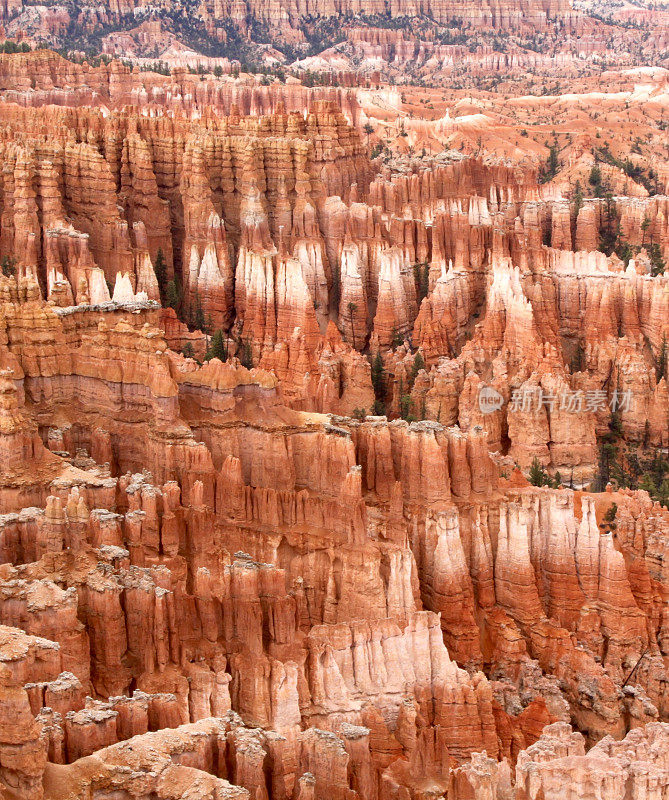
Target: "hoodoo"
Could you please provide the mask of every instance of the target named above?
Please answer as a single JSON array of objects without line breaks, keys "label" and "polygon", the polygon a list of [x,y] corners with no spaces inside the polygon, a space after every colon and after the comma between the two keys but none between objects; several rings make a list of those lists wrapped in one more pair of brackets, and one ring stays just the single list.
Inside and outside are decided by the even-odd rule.
[{"label": "hoodoo", "polygon": [[0,796],[4,800],[586,800],[667,800],[669,784],[669,172],[666,158],[668,11],[656,3],[489,0],[285,2],[30,3],[0,0]]}]

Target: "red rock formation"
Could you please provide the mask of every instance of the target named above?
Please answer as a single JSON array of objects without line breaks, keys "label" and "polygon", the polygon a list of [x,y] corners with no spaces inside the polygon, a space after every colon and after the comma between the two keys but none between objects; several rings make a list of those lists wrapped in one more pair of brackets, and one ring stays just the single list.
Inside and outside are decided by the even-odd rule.
[{"label": "red rock formation", "polygon": [[[214,772],[255,791],[259,766],[270,757],[277,770],[270,796],[292,793],[286,758],[314,775],[317,793],[336,763],[351,764],[360,798],[394,785],[415,792],[425,773],[448,786],[451,765],[463,764],[457,782],[476,780],[466,762],[475,751],[512,758],[536,739],[544,723],[570,715],[594,739],[667,714],[661,657],[649,654],[635,679],[634,694],[617,695],[625,676],[652,641],[647,623],[657,615],[666,586],[658,574],[656,591],[630,559],[647,560],[668,520],[632,495],[619,499],[618,552],[597,527],[593,499],[580,499],[580,521],[568,491],[495,489],[497,470],[486,449],[483,431],[472,428],[467,435],[432,423],[357,422],[290,411],[278,403],[274,378],[215,360],[202,368],[167,351],[157,331],[125,311],[127,321],[103,321],[110,311],[48,312],[52,336],[69,336],[71,354],[55,371],[34,358],[29,328],[23,328],[22,347],[5,351],[23,366],[23,384],[40,408],[41,419],[59,418],[54,448],[80,467],[68,484],[51,483],[47,511],[5,515],[1,526],[5,566],[0,620],[59,644],[53,673],[22,677],[27,704],[42,726],[45,752],[56,763],[67,763],[131,737],[236,710],[246,724],[280,732],[290,745],[259,744],[256,757],[236,755],[233,772]],[[79,413],[64,425],[74,386],[92,399],[104,376],[108,400],[96,402],[96,416]],[[508,682],[495,689],[477,669],[489,663]],[[75,450],[83,446],[108,463],[106,474]],[[532,665],[537,662],[548,677],[539,702]],[[158,482],[119,472],[149,465]],[[592,703],[582,703],[582,675],[588,675]],[[241,731],[231,752],[249,753]],[[131,430],[132,436],[103,437],[102,430]],[[97,700],[83,703],[83,690],[90,685]],[[632,532],[640,525],[647,532],[637,541]],[[24,301],[13,324],[30,310]],[[452,658],[475,671],[459,670]]]},{"label": "red rock formation", "polygon": [[[15,795],[34,799],[92,795],[326,800],[420,800],[435,792],[456,800],[554,797],[568,786],[660,798],[667,785],[667,537],[669,513],[642,490],[590,491],[530,486],[522,475],[536,461],[581,485],[602,469],[602,441],[630,460],[633,447],[667,445],[667,277],[649,274],[645,235],[667,248],[667,208],[664,198],[614,200],[624,234],[640,248],[635,264],[579,247],[598,238],[607,207],[588,199],[576,219],[558,194],[537,184],[535,172],[468,159],[391,177],[375,171],[355,131],[332,105],[316,104],[311,112],[251,117],[84,110],[4,106],[2,136],[0,338],[0,782]],[[175,274],[183,292],[175,310],[159,307]],[[132,91],[137,74],[100,66],[117,82]],[[630,391],[635,401],[612,414],[609,403]],[[85,70],[72,69],[72,83],[81,87]],[[160,249],[166,271],[154,274]]]},{"label": "red rock formation", "polygon": [[31,800],[40,800],[43,796],[42,781],[47,755],[38,724],[34,718],[24,684],[35,678],[47,678],[56,671],[59,660],[58,647],[52,642],[30,636],[15,628],[0,626],[0,651],[2,655],[2,671],[0,679],[0,691],[2,695],[0,726],[0,783],[4,790]]}]

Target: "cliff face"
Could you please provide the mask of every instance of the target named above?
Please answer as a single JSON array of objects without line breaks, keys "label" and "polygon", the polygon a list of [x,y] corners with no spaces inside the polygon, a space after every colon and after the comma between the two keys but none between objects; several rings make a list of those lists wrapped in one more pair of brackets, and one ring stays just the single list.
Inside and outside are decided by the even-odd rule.
[{"label": "cliff face", "polygon": [[[33,275],[43,297],[61,308],[83,303],[171,301],[189,327],[224,334],[227,351],[276,374],[284,402],[297,409],[339,413],[382,408],[394,415],[431,418],[466,430],[483,425],[491,448],[508,455],[525,470],[536,458],[550,469],[570,470],[578,482],[591,478],[598,460],[597,437],[606,427],[614,397],[635,395],[620,419],[627,440],[667,445],[666,348],[668,305],[665,276],[649,276],[648,242],[667,256],[669,207],[664,196],[585,201],[576,216],[565,201],[536,183],[536,174],[466,159],[403,176],[376,172],[357,134],[334,105],[318,100],[309,114],[279,113],[257,119],[234,114],[203,119],[82,109],[5,107],[7,124],[0,152],[3,165],[0,251],[21,275]],[[614,216],[628,246],[639,251],[626,270],[617,257],[594,251]],[[168,342],[193,345],[201,358],[209,339],[166,327]],[[500,392],[503,403],[492,413],[482,413],[478,396],[486,386]],[[380,354],[384,374],[372,390],[370,364]],[[418,348],[424,373],[418,375],[408,351]]]},{"label": "cliff face", "polygon": [[7,101],[28,107],[55,105],[73,108],[104,105],[120,109],[128,107],[138,109],[153,107],[167,109],[179,114],[191,115],[215,112],[225,115],[233,113],[252,116],[268,115],[278,112],[301,112],[319,100],[334,103],[351,122],[357,122],[361,110],[352,90],[324,87],[310,89],[300,84],[275,84],[266,87],[259,82],[224,82],[192,73],[182,67],[173,69],[169,76],[133,68],[117,60],[95,66],[74,63],[49,50],[37,50],[28,54],[0,55],[0,90]]},{"label": "cliff face", "polygon": [[551,3],[544,0],[525,2],[499,2],[487,0],[482,6],[475,8],[461,0],[431,0],[414,2],[403,0],[395,0],[390,3],[376,1],[363,3],[358,0],[328,0],[314,4],[299,1],[292,3],[281,2],[275,3],[251,0],[240,5],[215,0],[206,4],[214,21],[229,15],[242,24],[251,17],[271,25],[282,27],[296,27],[302,17],[313,15],[325,17],[352,14],[381,15],[419,17],[426,17],[439,23],[447,23],[456,18],[473,27],[505,30],[521,27],[525,25],[541,29],[550,22],[569,18],[571,7],[568,2]]},{"label": "cliff face", "polygon": [[[212,34],[224,30],[223,21],[228,18],[245,31],[254,24],[268,26],[276,32],[282,30],[294,36],[299,33],[299,27],[304,18],[344,17],[354,15],[427,18],[434,22],[445,24],[457,19],[462,24],[476,28],[490,28],[503,31],[526,28],[545,29],[551,23],[568,23],[577,16],[568,1],[553,2],[549,0],[487,0],[482,6],[475,8],[462,0],[396,0],[390,3],[375,0],[363,3],[359,0],[321,0],[317,3],[258,0],[248,0],[237,4],[220,0],[206,0],[194,15],[189,9],[180,9],[205,24]],[[82,26],[110,26],[130,17],[141,18],[148,11],[159,9],[171,11],[174,4],[166,2],[151,3],[134,0],[126,0],[100,9],[92,2],[83,2],[75,13],[63,5],[60,16],[52,13],[51,28],[55,30],[64,22],[73,21]],[[27,9],[20,0],[10,0],[0,6],[1,19],[12,20]]]},{"label": "cliff face", "polygon": [[[9,39],[38,48],[46,45],[79,54],[119,58],[126,63],[61,65],[58,58],[41,53],[25,59],[34,78],[32,93],[26,76],[0,62],[0,83],[8,98],[23,103],[91,104],[104,97],[119,105],[163,104],[178,109],[217,107],[228,110],[233,102],[248,111],[272,112],[277,92],[267,91],[266,80],[247,78],[241,88],[228,79],[247,65],[292,71],[313,86],[313,78],[332,87],[377,87],[382,81],[403,83],[407,73],[416,82],[425,78],[427,85],[457,88],[508,75],[523,83],[531,75],[578,81],[586,75],[592,78],[591,88],[603,85],[597,63],[604,58],[610,67],[653,66],[667,49],[666,14],[661,10],[655,15],[627,9],[598,12],[592,4],[575,8],[569,0],[488,0],[476,6],[462,0],[325,0],[318,2],[279,0],[205,0],[197,4],[182,2],[113,2],[103,7],[94,2],[37,4],[18,0],[0,2],[0,21]],[[293,84],[281,91],[290,110],[302,110],[313,92]],[[326,95],[350,104],[353,93],[333,88]],[[224,81],[202,77],[202,67],[226,77]],[[139,67],[164,73],[167,66],[172,75],[139,73]],[[643,29],[643,50],[633,31]],[[127,66],[128,59],[136,64],[134,72]],[[16,82],[6,80],[13,71]],[[607,70],[605,82],[614,75]]]},{"label": "cliff face", "polygon": [[[40,437],[22,457],[21,470],[3,475],[1,621],[11,653],[30,653],[32,667],[9,672],[3,690],[24,721],[5,746],[18,755],[2,760],[2,779],[31,797],[49,796],[55,765],[70,765],[78,794],[126,786],[125,763],[141,774],[144,750],[153,752],[151,775],[171,798],[186,778],[217,791],[246,791],[274,798],[309,790],[324,798],[333,786],[348,797],[419,796],[424,778],[464,799],[483,771],[500,792],[510,783],[516,758],[515,790],[521,791],[542,728],[553,721],[573,722],[591,742],[639,727],[657,739],[669,712],[663,651],[662,607],[668,590],[662,565],[669,516],[642,493],[618,493],[615,537],[598,526],[613,497],[531,487],[500,477],[481,427],[464,432],[437,423],[349,419],[290,410],[282,404],[272,374],[214,360],[201,367],[166,348],[152,304],[132,302],[64,310],[43,304],[28,281],[24,293],[4,303],[6,383],[2,447],[37,420]],[[157,757],[178,752],[185,777]],[[81,760],[94,752],[99,766],[93,774]],[[641,758],[665,770],[654,749]],[[591,754],[577,772],[599,769]],[[58,468],[45,474],[38,465],[49,458]],[[219,742],[217,761],[210,756],[210,737]],[[545,768],[572,770],[567,762]]]},{"label": "cliff face", "polygon": [[[421,800],[438,795],[453,800],[558,800],[569,789],[588,799],[661,800],[668,788],[669,512],[644,491],[591,491],[530,486],[522,474],[535,461],[584,485],[601,466],[601,444],[668,446],[669,278],[650,270],[669,245],[667,197],[586,199],[578,211],[533,171],[463,157],[399,175],[369,160],[359,135],[335,103],[319,102],[292,114],[275,98],[274,114],[187,114],[147,104],[135,109],[2,104],[0,230],[0,788],[11,797],[45,800],[100,797],[296,800]],[[614,217],[635,255],[628,265],[595,249]]]},{"label": "cliff face", "polygon": [[[307,117],[282,114],[257,121],[236,115],[199,126],[182,119],[108,116],[93,111],[23,112],[15,107],[15,133],[3,148],[4,182],[0,249],[22,274],[31,274],[38,280],[43,296],[60,306],[134,299],[164,300],[176,267],[183,316],[193,322],[227,332],[235,321],[235,333],[249,343],[253,358],[283,359],[273,348],[289,337],[313,305],[312,295],[319,304],[318,321],[324,334],[328,316],[328,280],[332,280],[318,221],[328,195],[348,197],[352,185],[367,186],[372,170],[356,134],[332,107],[322,103]],[[288,361],[308,357],[315,366],[325,344],[315,319],[302,357],[299,343]],[[58,133],[46,141],[36,133],[45,124],[57,125]],[[159,256],[163,264],[160,286],[153,271]],[[293,292],[303,292],[302,306]],[[283,306],[298,303],[291,313]]]}]

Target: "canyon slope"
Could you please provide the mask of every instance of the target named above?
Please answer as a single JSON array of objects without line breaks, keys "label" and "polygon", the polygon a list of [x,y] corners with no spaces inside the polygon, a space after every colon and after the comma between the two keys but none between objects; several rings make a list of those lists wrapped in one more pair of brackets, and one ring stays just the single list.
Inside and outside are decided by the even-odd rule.
[{"label": "canyon slope", "polygon": [[[669,790],[669,311],[669,207],[665,117],[669,94],[662,66],[637,73],[620,64],[602,77],[595,98],[589,74],[573,79],[572,95],[452,90],[350,79],[348,87],[176,67],[165,75],[117,61],[92,63],[38,50],[0,56],[0,796],[9,800],[552,800],[664,800]],[[565,4],[466,5],[472,27],[515,30],[582,25],[583,15]],[[298,4],[202,4],[199,11],[214,27],[220,19],[262,20],[287,36],[309,11]],[[438,21],[464,13],[465,3],[411,6]],[[6,25],[39,7],[9,3],[2,6]],[[145,12],[122,2],[107,9],[110,21]],[[80,15],[101,14],[97,6],[79,3]],[[335,3],[331,15],[360,11]]]},{"label": "canyon slope", "polygon": [[212,69],[227,73],[250,68],[278,75],[286,72],[320,82],[383,83],[413,84],[422,80],[449,88],[460,81],[476,88],[476,79],[513,75],[522,80],[528,73],[573,78],[598,74],[603,66],[667,66],[668,26],[669,11],[663,3],[627,4],[621,8],[604,3],[564,0],[485,0],[481,4],[460,0],[321,0],[317,2],[203,0],[200,4],[176,0],[117,0],[105,5],[86,0],[46,0],[40,3],[21,0],[4,0],[0,5],[0,24],[9,38],[33,48],[47,46],[83,57],[114,56],[144,67]]}]

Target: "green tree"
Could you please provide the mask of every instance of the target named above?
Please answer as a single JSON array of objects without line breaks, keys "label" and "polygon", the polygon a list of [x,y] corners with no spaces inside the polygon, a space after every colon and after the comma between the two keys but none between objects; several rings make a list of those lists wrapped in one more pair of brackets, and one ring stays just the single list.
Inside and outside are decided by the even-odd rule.
[{"label": "green tree", "polygon": [[412,402],[411,395],[405,392],[404,382],[401,376],[398,383],[399,409],[401,418],[407,421],[413,421],[415,418],[410,415]]},{"label": "green tree", "polygon": [[216,358],[223,362],[227,361],[228,357],[228,351],[227,340],[223,335],[222,331],[219,329],[214,332],[212,336],[209,348],[205,357],[208,360]]},{"label": "green tree", "polygon": [[557,174],[559,167],[559,147],[556,138],[549,149],[548,166],[548,171],[550,175],[554,176]]},{"label": "green tree", "polygon": [[577,180],[575,185],[574,192],[574,215],[577,219],[580,210],[583,205],[583,192],[581,186],[580,181]]},{"label": "green tree", "polygon": [[621,260],[627,266],[634,253],[629,243],[620,238],[620,232],[618,232],[618,240],[615,246],[615,253]]},{"label": "green tree", "polygon": [[410,375],[411,387],[413,385],[418,374],[421,370],[425,369],[425,363],[421,353],[419,351],[414,358]]},{"label": "green tree", "polygon": [[655,498],[660,504],[666,508],[669,508],[669,479],[664,479],[658,488]]},{"label": "green tree", "polygon": [[647,491],[652,499],[657,493],[657,487],[653,478],[651,474],[645,474],[641,476],[638,485],[638,489]]},{"label": "green tree", "polygon": [[206,321],[199,294],[199,293],[196,289],[192,320],[193,318],[193,325],[196,329],[204,331],[206,330]]},{"label": "green tree", "polygon": [[603,442],[600,447],[599,466],[599,470],[595,485],[595,491],[603,492],[610,480],[612,463],[614,465],[617,452],[616,447],[610,442]]},{"label": "green tree", "polygon": [[0,262],[0,266],[2,273],[4,277],[13,277],[16,272],[16,260],[9,256],[5,255]]},{"label": "green tree", "polygon": [[560,168],[559,155],[559,146],[556,136],[549,148],[549,155],[545,165],[542,165],[539,171],[539,183],[546,183],[553,179],[557,174]]},{"label": "green tree", "polygon": [[657,381],[659,382],[666,374],[668,355],[668,349],[666,333],[663,337],[659,355],[658,356],[656,364],[656,369]]},{"label": "green tree", "polygon": [[367,146],[369,146],[369,139],[370,135],[374,133],[374,128],[368,121],[363,127],[363,132],[365,133]]},{"label": "green tree", "polygon": [[589,182],[595,192],[595,196],[599,196],[597,192],[601,187],[602,180],[601,169],[598,163],[595,163],[591,169],[589,176]]},{"label": "green tree", "polygon": [[415,421],[415,416],[411,412],[412,403],[412,399],[410,394],[402,394],[400,397],[400,410],[402,419],[411,422]]},{"label": "green tree", "polygon": [[166,295],[168,283],[167,278],[167,272],[165,260],[162,248],[159,248],[157,252],[154,268],[160,296],[162,303]]},{"label": "green tree", "polygon": [[173,279],[167,284],[166,295],[166,303],[168,307],[172,308],[176,311],[178,309],[180,302],[180,291],[177,283],[175,279]]},{"label": "green tree", "polygon": [[340,275],[337,267],[333,267],[332,274],[332,304],[336,315],[338,312],[340,301]]},{"label": "green tree", "polygon": [[618,508],[617,504],[614,502],[609,507],[605,513],[603,517],[602,527],[606,527],[610,530],[615,530],[617,527],[615,520]]},{"label": "green tree", "polygon": [[253,369],[253,355],[251,343],[247,338],[241,342],[241,355],[240,359],[242,366],[248,369]]},{"label": "green tree", "polygon": [[[615,444],[622,435],[623,434],[622,421],[622,417],[619,403],[617,403],[615,408],[613,408],[609,422],[609,431],[605,438],[608,443]],[[622,397],[622,391],[619,383],[618,382],[615,396],[618,398]]]},{"label": "green tree", "polygon": [[413,265],[414,277],[419,304],[428,295],[429,289],[429,262],[420,263],[420,262]]},{"label": "green tree", "polygon": [[546,485],[550,482],[550,478],[540,463],[536,455],[533,460],[529,471],[528,480],[532,485],[540,487]]},{"label": "green tree", "polygon": [[614,202],[612,193],[607,190],[605,194],[604,215],[603,226],[600,232],[600,236],[599,249],[608,256],[612,254],[619,243],[620,232],[619,215]]},{"label": "green tree", "polygon": [[421,274],[420,287],[420,294],[421,300],[428,296],[429,290],[429,273],[430,267],[429,262],[425,262],[422,266]]},{"label": "green tree", "polygon": [[572,358],[570,364],[570,369],[571,373],[579,372],[583,371],[586,364],[586,355],[581,341],[579,340],[573,357]]},{"label": "green tree", "polygon": [[187,358],[194,358],[194,351],[193,346],[191,342],[186,342],[182,349],[182,354]]},{"label": "green tree", "polygon": [[377,351],[371,366],[371,379],[376,399],[380,399],[384,393],[385,369],[380,351]]},{"label": "green tree", "polygon": [[383,402],[378,399],[374,401],[372,409],[372,415],[377,416],[384,416],[386,413],[385,406]]},{"label": "green tree", "polygon": [[351,328],[351,333],[353,348],[356,349],[354,315],[357,309],[357,304],[351,300],[347,305],[347,308],[349,313],[349,317]]},{"label": "green tree", "polygon": [[661,246],[657,243],[651,243],[648,249],[649,256],[651,264],[651,275],[654,277],[658,276],[664,273],[666,265],[662,255]]}]

